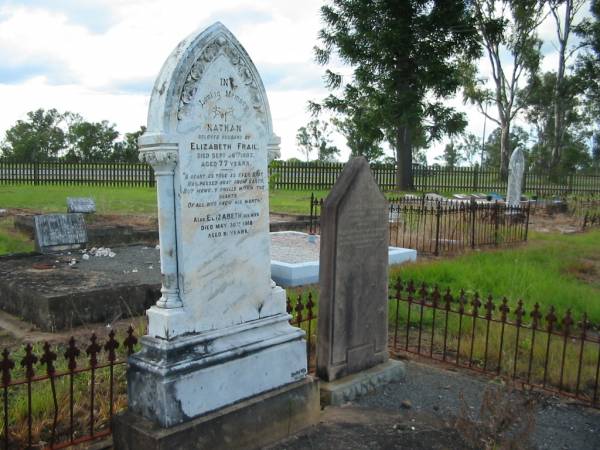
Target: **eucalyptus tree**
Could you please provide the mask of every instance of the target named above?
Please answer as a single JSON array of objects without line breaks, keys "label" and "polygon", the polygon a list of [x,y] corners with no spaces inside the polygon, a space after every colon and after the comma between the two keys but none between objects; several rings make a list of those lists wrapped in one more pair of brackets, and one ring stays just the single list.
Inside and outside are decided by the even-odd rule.
[{"label": "eucalyptus tree", "polygon": [[[330,67],[326,70],[326,85],[333,92],[320,103],[311,103],[314,113],[323,108],[355,118],[356,111],[351,109],[357,91],[361,97],[368,98],[369,120],[370,126],[378,129],[394,151],[396,162],[396,188],[409,189],[413,187],[412,169],[414,144],[417,136],[425,136],[427,143],[440,139],[445,135],[456,135],[466,127],[466,116],[443,102],[454,95],[461,85],[460,60],[478,58],[481,49],[469,0],[330,0],[321,9],[323,27],[319,33],[320,46],[315,47],[316,62]],[[341,74],[331,68],[331,63],[338,58],[353,70],[351,79],[345,83]]]},{"label": "eucalyptus tree", "polygon": [[565,122],[566,116],[569,112],[567,103],[572,100],[573,95],[569,90],[570,84],[567,78],[566,70],[569,60],[580,46],[569,49],[569,43],[575,24],[575,19],[586,0],[548,0],[549,6],[556,29],[558,56],[557,68],[552,96],[554,115],[554,133],[552,145],[550,170],[555,173],[561,162],[567,129]]},{"label": "eucalyptus tree", "polygon": [[[500,130],[500,173],[505,179],[508,175],[508,165],[511,149],[511,124],[524,106],[524,100],[529,94],[528,90],[521,87],[538,72],[541,58],[541,43],[537,33],[538,28],[547,15],[545,8],[546,0],[472,0],[477,29],[489,63],[493,88],[488,89],[484,80],[478,72],[478,68],[472,63],[465,66],[464,75],[465,86],[464,93],[466,99],[477,105],[481,113],[497,124]],[[486,102],[496,105],[497,116],[485,108]]]}]

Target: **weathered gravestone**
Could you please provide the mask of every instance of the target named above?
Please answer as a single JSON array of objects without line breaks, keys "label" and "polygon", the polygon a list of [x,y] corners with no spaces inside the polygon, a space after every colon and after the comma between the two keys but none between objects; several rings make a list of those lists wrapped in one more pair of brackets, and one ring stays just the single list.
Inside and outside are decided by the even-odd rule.
[{"label": "weathered gravestone", "polygon": [[48,214],[34,216],[35,239],[36,249],[42,253],[49,253],[84,248],[87,242],[87,232],[85,222],[82,214]]},{"label": "weathered gravestone", "polygon": [[320,291],[317,348],[317,375],[323,380],[330,382],[321,384],[321,398],[323,403],[336,404],[349,400],[381,383],[400,378],[404,369],[399,362],[388,362],[388,205],[372,175],[365,157],[358,157],[349,160],[324,203],[321,216]]},{"label": "weathered gravestone", "polygon": [[67,211],[70,213],[87,213],[87,214],[96,212],[96,207],[94,199],[92,198],[67,197]]},{"label": "weathered gravestone", "polygon": [[506,202],[509,207],[519,207],[521,199],[525,161],[522,149],[516,148],[512,154],[509,163],[509,172],[507,194]]},{"label": "weathered gravestone", "polygon": [[142,338],[142,350],[129,359],[128,378],[129,411],[115,421],[116,448],[251,448],[285,436],[317,420],[319,408],[317,384],[307,375],[306,344],[303,331],[289,325],[284,291],[270,280],[270,252],[267,157],[277,151],[279,139],[274,135],[266,93],[255,66],[234,36],[219,22],[203,32],[193,34],[179,44],[162,67],[151,97],[147,130],[139,140],[141,156],[156,170],[161,264],[163,284],[161,299],[148,312],[149,334]]}]

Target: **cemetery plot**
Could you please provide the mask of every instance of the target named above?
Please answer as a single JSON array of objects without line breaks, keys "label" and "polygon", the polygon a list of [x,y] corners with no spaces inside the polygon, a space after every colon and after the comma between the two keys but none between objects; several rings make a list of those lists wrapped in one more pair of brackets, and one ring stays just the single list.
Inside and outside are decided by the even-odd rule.
[{"label": "cemetery plot", "polygon": [[19,257],[0,257],[0,308],[25,320],[33,323],[41,329],[47,331],[63,330],[77,325],[101,322],[110,323],[116,320],[141,314],[160,297],[160,265],[158,259],[158,251],[154,247],[134,246],[113,249],[116,257],[92,256],[85,260],[81,251],[68,254]]}]

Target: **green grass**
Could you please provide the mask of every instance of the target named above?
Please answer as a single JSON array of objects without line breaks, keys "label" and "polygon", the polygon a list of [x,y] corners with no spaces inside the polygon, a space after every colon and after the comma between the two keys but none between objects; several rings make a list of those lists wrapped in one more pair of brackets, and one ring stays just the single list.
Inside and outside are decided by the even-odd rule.
[{"label": "green grass", "polygon": [[310,205],[311,193],[314,193],[318,199],[326,197],[329,191],[325,190],[313,191],[303,191],[281,190],[271,190],[269,195],[270,209],[271,212],[299,214],[309,215],[310,211]]},{"label": "green grass", "polygon": [[33,241],[30,240],[28,236],[15,230],[13,224],[13,219],[9,217],[7,218],[0,219],[0,254],[19,253],[24,253],[33,251],[34,247]]},{"label": "green grass", "polygon": [[555,306],[560,316],[570,307],[575,317],[580,318],[584,311],[595,324],[600,323],[600,230],[595,231],[573,235],[547,234],[533,233],[528,244],[517,248],[493,251],[475,252],[449,260],[429,261],[402,266],[391,271],[392,278],[399,276],[403,279],[426,283],[430,285],[436,284],[443,289],[450,287],[456,294],[461,288],[470,293],[478,292],[481,296],[493,295],[497,303],[506,295],[513,310],[518,299],[522,299],[526,310],[530,311],[537,301],[546,312],[551,305]]},{"label": "green grass", "polygon": [[156,214],[156,188],[107,187],[72,185],[74,186],[60,186],[46,185],[40,186],[18,185],[0,186],[0,208],[21,208],[47,212],[66,212],[66,197],[91,197],[95,199],[98,214]]},{"label": "green grass", "polygon": [[[47,212],[66,212],[66,197],[91,197],[95,199],[98,214],[156,214],[156,189],[140,187],[111,187],[74,185],[70,186],[61,186],[45,185],[41,186],[19,185],[0,186],[0,208],[19,208]],[[275,212],[301,214],[309,214],[311,191],[271,190],[270,195],[270,211]],[[327,195],[328,191],[313,191],[318,198],[323,198]]]}]

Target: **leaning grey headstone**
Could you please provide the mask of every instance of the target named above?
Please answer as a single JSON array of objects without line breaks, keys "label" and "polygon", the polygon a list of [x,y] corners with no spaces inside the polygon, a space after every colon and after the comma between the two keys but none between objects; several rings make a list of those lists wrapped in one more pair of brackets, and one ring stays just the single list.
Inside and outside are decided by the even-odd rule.
[{"label": "leaning grey headstone", "polygon": [[49,253],[84,248],[87,242],[87,231],[83,215],[78,212],[73,214],[56,214],[38,215],[34,217],[35,235],[36,249],[42,253]]},{"label": "leaning grey headstone", "polygon": [[342,377],[364,371],[364,380],[359,379],[359,393],[364,385],[368,390],[375,378],[396,377],[398,370],[383,368],[383,375],[373,375],[367,370],[376,366],[385,366],[388,356],[388,202],[381,193],[364,157],[356,157],[347,164],[324,203],[321,217],[320,290],[317,348],[317,374],[321,379],[329,382],[340,379],[343,385],[331,386],[327,383],[321,384],[322,402],[337,404],[336,396],[347,399],[356,391],[356,386],[348,386],[342,382]]},{"label": "leaning grey headstone", "polygon": [[509,164],[509,172],[507,196],[506,202],[508,206],[515,207],[521,206],[520,205],[522,191],[523,177],[525,165],[525,160],[523,152],[519,147],[512,152]]},{"label": "leaning grey headstone", "polygon": [[96,213],[96,207],[95,202],[93,198],[67,197],[67,211],[70,213]]}]

